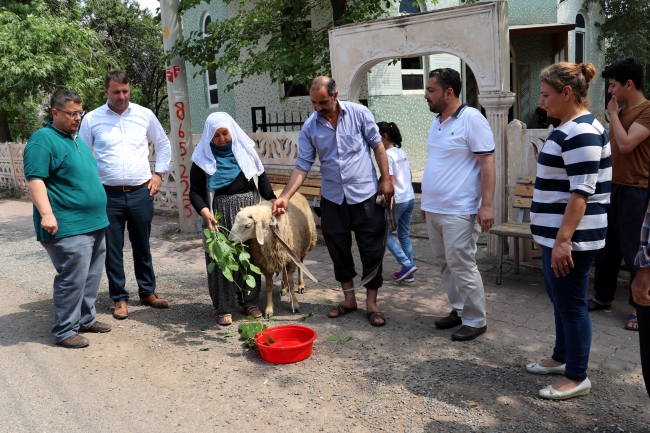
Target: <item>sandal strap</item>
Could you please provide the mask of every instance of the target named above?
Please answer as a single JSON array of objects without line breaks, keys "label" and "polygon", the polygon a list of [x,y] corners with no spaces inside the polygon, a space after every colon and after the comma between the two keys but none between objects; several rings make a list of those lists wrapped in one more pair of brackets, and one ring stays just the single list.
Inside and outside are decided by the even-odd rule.
[{"label": "sandal strap", "polygon": [[261,317],[262,314],[258,307],[252,304],[245,304],[242,306],[242,310],[247,314],[254,317],[256,316],[253,313],[257,311],[260,314],[256,317]]}]

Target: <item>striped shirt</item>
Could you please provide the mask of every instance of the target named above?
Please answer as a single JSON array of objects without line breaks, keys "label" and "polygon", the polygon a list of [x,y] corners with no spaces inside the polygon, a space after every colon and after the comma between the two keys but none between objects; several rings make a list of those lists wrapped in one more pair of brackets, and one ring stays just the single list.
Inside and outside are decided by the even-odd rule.
[{"label": "striped shirt", "polygon": [[554,245],[558,230],[561,225],[569,198],[573,192],[588,196],[586,211],[571,239],[571,248],[575,251],[583,251],[600,249],[604,246],[607,228],[607,216],[606,211],[610,198],[612,172],[610,143],[602,125],[589,113],[578,117],[555,129],[548,137],[538,157],[537,174],[531,210],[531,231],[536,242],[551,249]]},{"label": "striped shirt", "polygon": [[640,246],[639,250],[635,258],[634,265],[641,268],[650,268],[650,205],[648,206],[642,227],[641,233]]}]

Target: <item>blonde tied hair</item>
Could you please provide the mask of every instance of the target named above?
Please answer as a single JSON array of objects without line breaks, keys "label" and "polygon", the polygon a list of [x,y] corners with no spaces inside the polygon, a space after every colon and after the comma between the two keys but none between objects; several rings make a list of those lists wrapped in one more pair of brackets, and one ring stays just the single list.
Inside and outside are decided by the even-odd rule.
[{"label": "blonde tied hair", "polygon": [[549,66],[542,71],[540,75],[541,81],[553,87],[558,93],[562,92],[565,86],[571,87],[577,104],[583,108],[588,108],[589,102],[587,99],[589,84],[597,74],[595,66],[591,63],[582,63],[578,64],[567,62],[560,62]]}]

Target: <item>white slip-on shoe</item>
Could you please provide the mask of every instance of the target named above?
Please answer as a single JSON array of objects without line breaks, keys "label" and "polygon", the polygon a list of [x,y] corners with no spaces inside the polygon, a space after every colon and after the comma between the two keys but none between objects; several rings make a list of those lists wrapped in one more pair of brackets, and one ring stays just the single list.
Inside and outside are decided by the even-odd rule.
[{"label": "white slip-on shoe", "polygon": [[525,366],[527,371],[536,374],[554,374],[565,375],[565,369],[566,363],[560,366],[554,367],[545,367],[540,365],[540,363],[532,363]]},{"label": "white slip-on shoe", "polygon": [[591,381],[587,378],[576,387],[568,391],[564,392],[556,390],[550,385],[543,389],[539,390],[539,396],[543,398],[557,400],[563,400],[575,397],[584,396],[588,395],[590,391],[591,385]]}]

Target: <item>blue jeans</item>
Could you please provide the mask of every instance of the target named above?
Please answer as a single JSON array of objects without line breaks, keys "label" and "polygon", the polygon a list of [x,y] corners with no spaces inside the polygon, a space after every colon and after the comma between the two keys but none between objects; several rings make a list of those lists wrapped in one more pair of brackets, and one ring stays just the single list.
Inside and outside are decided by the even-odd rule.
[{"label": "blue jeans", "polygon": [[95,302],[98,294],[105,258],[106,249],[104,229],[93,232],[40,243],[48,253],[57,273],[54,279],[53,290],[54,323],[52,329],[52,333],[56,344],[91,326],[96,322],[95,316],[96,312]]},{"label": "blue jeans", "polygon": [[133,252],[134,269],[140,297],[146,297],[154,293],[156,285],[149,242],[154,209],[153,201],[148,188],[144,187],[137,190],[126,192],[106,189],[107,199],[107,216],[110,224],[106,229],[106,242],[107,246],[106,261],[106,272],[109,284],[109,296],[114,301],[129,301],[129,293],[126,288],[126,280],[123,261],[124,233],[127,228]]},{"label": "blue jeans", "polygon": [[552,357],[556,362],[566,363],[565,377],[571,380],[580,382],[586,379],[589,355],[592,337],[592,325],[588,310],[587,294],[591,267],[599,250],[585,251],[575,251],[571,253],[575,267],[565,276],[556,277],[551,266],[552,248],[542,246],[542,262],[544,279],[547,292],[554,306],[556,337],[554,351]]},{"label": "blue jeans", "polygon": [[392,231],[388,233],[387,247],[396,259],[399,264],[403,267],[413,264],[413,250],[410,238],[410,226],[412,215],[414,208],[414,198],[409,201],[395,204],[395,215],[397,227],[397,235],[399,243],[392,237]]}]

